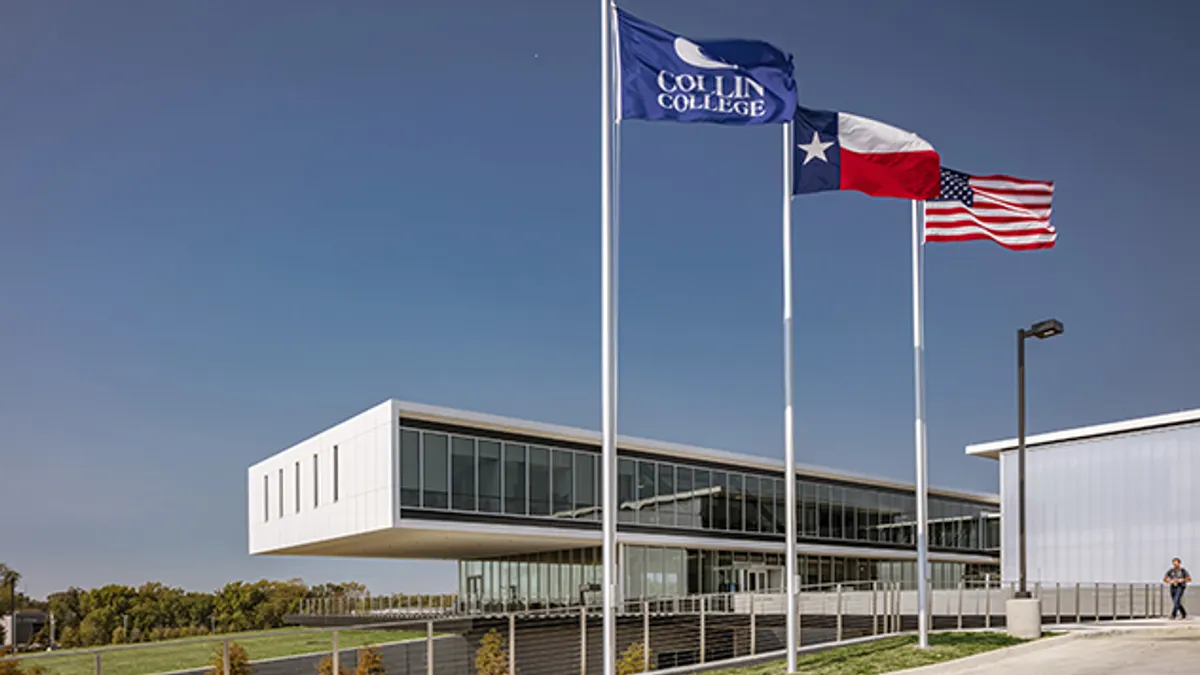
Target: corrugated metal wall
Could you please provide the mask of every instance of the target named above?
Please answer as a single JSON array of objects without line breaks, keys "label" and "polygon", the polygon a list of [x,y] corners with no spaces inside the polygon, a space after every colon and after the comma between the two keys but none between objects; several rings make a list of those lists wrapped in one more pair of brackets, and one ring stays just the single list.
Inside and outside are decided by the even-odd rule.
[{"label": "corrugated metal wall", "polygon": [[[1071,583],[1114,582],[1153,582],[1161,579],[1173,556],[1180,556],[1196,577],[1200,569],[1200,424],[1034,448],[1027,451],[1027,516],[1028,578],[1032,581]],[[1001,455],[1001,484],[1003,508],[1003,546],[1002,567],[1005,581],[1018,579],[1017,451],[1008,451]]]}]

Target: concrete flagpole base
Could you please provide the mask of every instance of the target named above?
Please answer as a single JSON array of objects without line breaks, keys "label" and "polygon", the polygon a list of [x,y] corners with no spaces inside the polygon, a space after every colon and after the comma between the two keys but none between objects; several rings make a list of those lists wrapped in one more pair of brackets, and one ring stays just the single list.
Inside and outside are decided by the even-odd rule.
[{"label": "concrete flagpole base", "polygon": [[1034,598],[1014,598],[1006,600],[1006,629],[1008,634],[1014,637],[1022,639],[1033,639],[1040,638],[1042,634],[1042,620],[1040,599]]}]

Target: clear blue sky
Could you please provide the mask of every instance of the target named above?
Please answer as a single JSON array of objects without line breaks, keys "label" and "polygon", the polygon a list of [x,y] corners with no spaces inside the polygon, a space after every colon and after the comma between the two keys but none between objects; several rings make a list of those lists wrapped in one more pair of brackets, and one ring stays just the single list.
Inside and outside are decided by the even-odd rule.
[{"label": "clear blue sky", "polygon": [[[32,595],[76,585],[157,580],[204,590],[232,578],[362,579],[379,591],[451,588],[449,564],[250,558],[246,553],[245,466],[389,396],[596,429],[599,423],[598,28],[596,2],[275,2],[11,2],[0,8],[0,461],[0,558],[24,572]],[[1200,17],[1195,3],[1149,3],[1135,10],[1092,2],[747,2],[631,0],[624,6],[646,19],[693,37],[756,37],[793,51],[803,103],[871,116],[921,133],[959,170],[1056,180],[1057,249],[1017,254],[985,242],[931,247],[926,274],[930,472],[934,485],[994,491],[996,465],[963,456],[963,445],[1015,433],[1014,331],[1049,315],[1065,321],[1066,336],[1030,347],[1030,425],[1034,432],[1200,406],[1195,205],[1199,53],[1187,33]],[[630,123],[624,132],[621,341],[621,432],[765,455],[781,455],[780,129]],[[913,477],[908,203],[826,193],[796,200],[798,449],[802,461],[907,480]]]}]

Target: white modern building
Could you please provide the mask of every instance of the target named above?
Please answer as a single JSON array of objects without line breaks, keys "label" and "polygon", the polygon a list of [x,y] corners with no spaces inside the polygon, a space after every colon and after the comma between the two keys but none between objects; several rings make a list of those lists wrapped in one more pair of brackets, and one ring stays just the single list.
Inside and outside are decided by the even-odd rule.
[{"label": "white modern building", "polygon": [[[251,554],[455,560],[459,563],[459,598],[481,606],[519,603],[534,607],[577,603],[580,588],[600,581],[600,434],[592,431],[405,402],[390,399],[248,468],[248,546]],[[618,441],[618,530],[620,594],[626,598],[666,597],[716,591],[781,589],[784,571],[784,468],[781,448],[756,456],[623,436]],[[796,471],[801,584],[870,581],[915,582],[913,485],[820,467],[802,466]],[[999,497],[940,488],[929,493],[931,572],[936,586],[997,576],[999,559]]]},{"label": "white modern building", "polygon": [[[1027,544],[1027,574],[1031,582],[1056,583],[1151,583],[1161,580],[1173,557],[1179,557],[1194,570],[1200,567],[1200,410],[1188,411],[1030,436],[1026,440]],[[1002,509],[1002,573],[1006,581],[1019,577],[1017,440],[1012,439],[967,446],[967,454],[999,460]]]}]

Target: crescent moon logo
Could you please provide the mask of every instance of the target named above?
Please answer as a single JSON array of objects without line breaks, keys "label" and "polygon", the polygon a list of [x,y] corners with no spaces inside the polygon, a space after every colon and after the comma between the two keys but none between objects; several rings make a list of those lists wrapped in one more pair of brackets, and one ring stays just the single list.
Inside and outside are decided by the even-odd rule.
[{"label": "crescent moon logo", "polygon": [[703,69],[737,69],[737,66],[712,59],[704,54],[699,45],[682,37],[677,37],[674,41],[674,49],[679,59],[691,66]]}]

